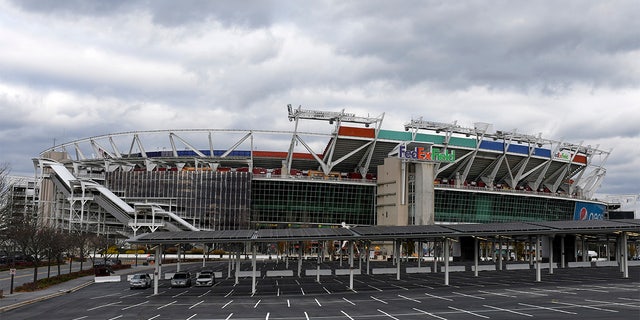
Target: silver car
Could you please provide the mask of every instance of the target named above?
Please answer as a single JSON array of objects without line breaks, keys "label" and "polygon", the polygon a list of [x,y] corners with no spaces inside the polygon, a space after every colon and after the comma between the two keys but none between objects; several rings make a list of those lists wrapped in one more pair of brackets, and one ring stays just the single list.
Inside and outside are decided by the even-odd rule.
[{"label": "silver car", "polygon": [[151,287],[151,277],[147,274],[134,274],[131,278],[129,282],[130,286],[130,289],[141,288],[147,288]]},{"label": "silver car", "polygon": [[192,283],[191,282],[191,274],[188,272],[178,272],[173,275],[173,276],[171,280],[171,287],[190,287]]}]

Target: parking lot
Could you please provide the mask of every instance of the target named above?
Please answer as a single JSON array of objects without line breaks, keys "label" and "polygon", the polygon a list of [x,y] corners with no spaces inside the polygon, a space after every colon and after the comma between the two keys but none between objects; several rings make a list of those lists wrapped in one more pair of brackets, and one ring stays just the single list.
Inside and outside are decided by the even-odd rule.
[{"label": "parking lot", "polygon": [[[1,319],[23,319],[50,318],[53,313],[56,319],[300,319],[505,319],[525,318],[556,319],[563,317],[587,319],[637,319],[640,315],[640,267],[631,267],[629,278],[622,278],[618,269],[614,267],[567,269],[556,269],[553,275],[544,274],[541,282],[535,282],[535,270],[518,270],[481,272],[477,278],[471,272],[455,272],[450,274],[450,286],[443,285],[443,273],[403,274],[400,281],[393,275],[358,275],[354,277],[353,290],[349,289],[349,276],[323,276],[318,284],[315,277],[261,277],[257,279],[256,292],[252,294],[252,278],[242,276],[236,285],[234,277],[227,278],[226,262],[207,263],[206,268],[225,273],[210,287],[170,288],[170,280],[160,280],[158,295],[153,295],[153,289],[130,289],[127,282],[97,283],[73,293],[1,314]],[[182,265],[182,269],[197,273],[202,268],[201,264]],[[262,270],[281,267],[277,264],[259,264]],[[165,272],[175,272],[175,266],[164,266]]]}]

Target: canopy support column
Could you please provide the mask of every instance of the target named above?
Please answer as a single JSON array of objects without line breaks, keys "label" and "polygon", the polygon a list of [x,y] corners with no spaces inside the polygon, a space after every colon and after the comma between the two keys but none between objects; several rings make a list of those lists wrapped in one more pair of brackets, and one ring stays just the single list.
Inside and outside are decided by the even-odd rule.
[{"label": "canopy support column", "polygon": [[536,282],[540,282],[541,280],[541,274],[540,255],[540,249],[539,245],[540,241],[540,235],[536,235],[535,240],[536,238],[535,249],[535,255],[536,275]]},{"label": "canopy support column", "polygon": [[445,279],[444,284],[449,287],[449,240],[448,238],[444,238],[444,263],[445,275]]},{"label": "canopy support column", "polygon": [[549,274],[553,274],[554,272],[554,265],[553,260],[554,262],[553,249],[553,239],[554,239],[553,235],[549,236],[548,235],[549,251]]},{"label": "canopy support column", "polygon": [[478,254],[479,246],[479,242],[477,237],[474,237],[474,276],[477,277],[478,277],[478,258],[479,260]]},{"label": "canopy support column", "polygon": [[252,294],[255,294],[256,292],[256,245],[255,243],[251,243],[252,251]]}]

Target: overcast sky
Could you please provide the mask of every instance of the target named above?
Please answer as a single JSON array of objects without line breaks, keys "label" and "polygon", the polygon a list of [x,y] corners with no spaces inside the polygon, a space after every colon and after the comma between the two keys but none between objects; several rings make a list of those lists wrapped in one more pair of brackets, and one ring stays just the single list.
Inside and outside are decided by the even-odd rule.
[{"label": "overcast sky", "polygon": [[9,163],[14,174],[34,175],[30,159],[53,144],[96,135],[133,130],[199,128],[293,130],[293,124],[287,120],[286,104],[321,110],[342,110],[364,116],[385,113],[383,129],[402,130],[403,123],[415,118],[473,126],[474,121],[490,123],[498,130],[512,130],[570,142],[614,150],[606,164],[607,176],[599,192],[610,194],[640,194],[640,1],[598,1],[204,1],[0,0],[0,162]]}]

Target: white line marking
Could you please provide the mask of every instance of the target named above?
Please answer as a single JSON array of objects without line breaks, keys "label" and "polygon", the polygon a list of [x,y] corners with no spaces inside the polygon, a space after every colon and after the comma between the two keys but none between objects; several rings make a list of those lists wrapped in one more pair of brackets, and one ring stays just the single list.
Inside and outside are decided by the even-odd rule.
[{"label": "white line marking", "polygon": [[235,289],[233,289],[228,293],[223,297],[227,297],[233,293]]},{"label": "white line marking", "polygon": [[507,309],[496,307],[488,305],[484,305],[482,306],[486,307],[502,311],[510,312],[516,314],[522,315],[524,316],[533,317],[533,315],[528,314],[515,311]]},{"label": "white line marking", "polygon": [[300,291],[301,290],[303,297],[305,294],[305,293],[302,287],[300,287]]},{"label": "white line marking", "polygon": [[210,290],[209,290],[204,293],[198,296],[199,297],[201,297],[208,294],[208,293],[212,291]]},{"label": "white line marking", "polygon": [[640,301],[640,299],[635,299],[629,298],[619,297],[618,299],[624,300],[635,301]]},{"label": "white line marking", "polygon": [[280,288],[278,288],[277,292],[277,296],[280,296]]},{"label": "white line marking", "polygon": [[261,301],[262,300],[258,300],[254,306],[255,309]]},{"label": "white line marking", "polygon": [[377,311],[393,319],[398,320],[399,320],[399,319],[379,309],[377,309]]},{"label": "white line marking", "polygon": [[291,300],[287,299],[287,305],[290,309],[290,301]]},{"label": "white line marking", "polygon": [[341,310],[341,314],[342,313],[348,318],[351,320],[354,320],[352,317],[345,312]]},{"label": "white line marking", "polygon": [[585,301],[597,303],[603,303],[607,304],[620,305],[629,307],[633,307],[640,308],[640,306],[633,304],[618,303],[614,302],[604,301],[591,300],[585,299]]},{"label": "white line marking", "polygon": [[315,300],[319,307],[320,306],[321,307],[322,306],[318,300],[316,298]]},{"label": "white line marking", "polygon": [[173,302],[166,304],[157,308],[158,310],[164,308],[173,304],[177,302],[178,301],[173,301]]},{"label": "white line marking", "polygon": [[197,314],[193,314],[192,316],[186,319],[186,320],[190,320],[194,318]]},{"label": "white line marking", "polygon": [[85,316],[81,317],[72,319],[73,320],[80,320],[88,317],[89,316]]},{"label": "white line marking", "polygon": [[152,320],[161,316],[159,314],[155,316],[148,319],[148,320]]},{"label": "white line marking", "polygon": [[378,291],[382,292],[383,290],[371,285],[367,285],[370,287]]},{"label": "white line marking", "polygon": [[233,314],[232,312],[231,314],[229,314],[227,318],[224,320],[227,320],[231,318]]},{"label": "white line marking", "polygon": [[140,303],[129,306],[121,309],[121,310],[125,310],[135,307],[148,303],[149,302],[147,299],[147,301]]},{"label": "white line marking", "polygon": [[296,282],[299,287],[300,285],[300,284],[298,280],[295,280],[295,282]]},{"label": "white line marking", "polygon": [[453,301],[453,299],[446,298],[433,295],[426,293],[425,294],[425,295],[435,298],[436,298],[448,301]]},{"label": "white line marking", "polygon": [[270,315],[269,311],[266,315],[266,316],[265,320],[268,320]]},{"label": "white line marking", "polygon": [[409,290],[409,289],[404,287],[392,284],[391,285],[391,286],[405,290]]},{"label": "white line marking", "polygon": [[226,304],[221,307],[221,309],[223,309],[233,302],[233,300],[230,300],[230,301],[226,303]]},{"label": "white line marking", "polygon": [[619,287],[614,287],[598,286],[594,286],[592,287],[599,288],[615,290],[620,290],[633,291],[637,291],[638,289],[629,288]]},{"label": "white line marking", "polygon": [[503,294],[491,292],[488,291],[478,290],[478,292],[500,296],[513,298],[517,298],[514,296]]},{"label": "white line marking", "polygon": [[98,299],[99,299],[112,296],[119,295],[118,293],[115,293],[113,294],[98,296],[90,298],[91,300]]},{"label": "white line marking", "polygon": [[557,290],[545,289],[535,288],[531,288],[532,290],[536,290],[546,292],[550,292],[563,293],[576,295],[578,293],[572,292],[571,292],[564,290]]},{"label": "white line marking", "polygon": [[119,297],[122,298],[120,299],[129,297],[133,296],[138,295],[141,293],[139,292],[131,294],[128,295],[126,295]]},{"label": "white line marking", "polygon": [[382,300],[372,296],[370,296],[372,299],[385,304],[388,304],[388,302]]},{"label": "white line marking", "polygon": [[448,308],[461,312],[467,313],[473,315],[484,318],[490,318],[487,316],[481,315],[473,312],[457,308],[449,306],[448,307]]},{"label": "white line marking", "polygon": [[530,305],[531,304],[517,303],[520,305],[531,307],[539,309],[543,309],[553,311],[570,314],[577,314],[573,312],[570,312],[553,308],[544,307],[540,306]]},{"label": "white line marking", "polygon": [[189,307],[188,309],[191,309],[204,302],[204,300],[201,301]]},{"label": "white line marking", "polygon": [[87,309],[87,311],[91,311],[101,308],[106,307],[117,304],[121,303],[123,301],[118,301],[116,302],[111,303],[104,305],[98,306],[93,308]]},{"label": "white line marking", "polygon": [[123,317],[123,315],[121,315],[108,319],[111,320],[117,319]]},{"label": "white line marking", "polygon": [[440,317],[431,313],[427,312],[426,311],[415,308],[413,308],[413,310],[423,313],[436,318],[444,320],[448,320],[446,318]]},{"label": "white line marking", "polygon": [[484,300],[486,298],[477,296],[465,294],[457,292],[453,292],[451,293],[456,294],[462,296],[478,299]]},{"label": "white line marking", "polygon": [[536,295],[541,296],[547,296],[547,294],[537,293],[530,292],[517,290],[509,289],[504,289],[507,291],[519,293],[526,294]]},{"label": "white line marking", "polygon": [[305,316],[306,319],[309,320],[309,316],[308,316],[307,312],[304,312]]},{"label": "white line marking", "polygon": [[566,305],[571,306],[580,307],[597,310],[610,312],[614,312],[615,313],[620,311],[607,309],[602,308],[598,308],[596,307],[583,305],[567,303],[562,302],[552,301],[552,303]]},{"label": "white line marking", "polygon": [[327,288],[323,286],[323,288],[328,294],[332,294],[331,293]]},{"label": "white line marking", "polygon": [[350,303],[350,304],[355,306],[356,304],[349,300],[343,297],[343,300],[349,303]]},{"label": "white line marking", "polygon": [[400,297],[407,300],[412,301],[419,303],[421,303],[421,301],[411,298],[398,294],[398,297]]},{"label": "white line marking", "polygon": [[180,293],[173,296],[172,297],[174,298],[182,295],[188,292],[188,290],[187,290],[185,291],[184,291]]}]

